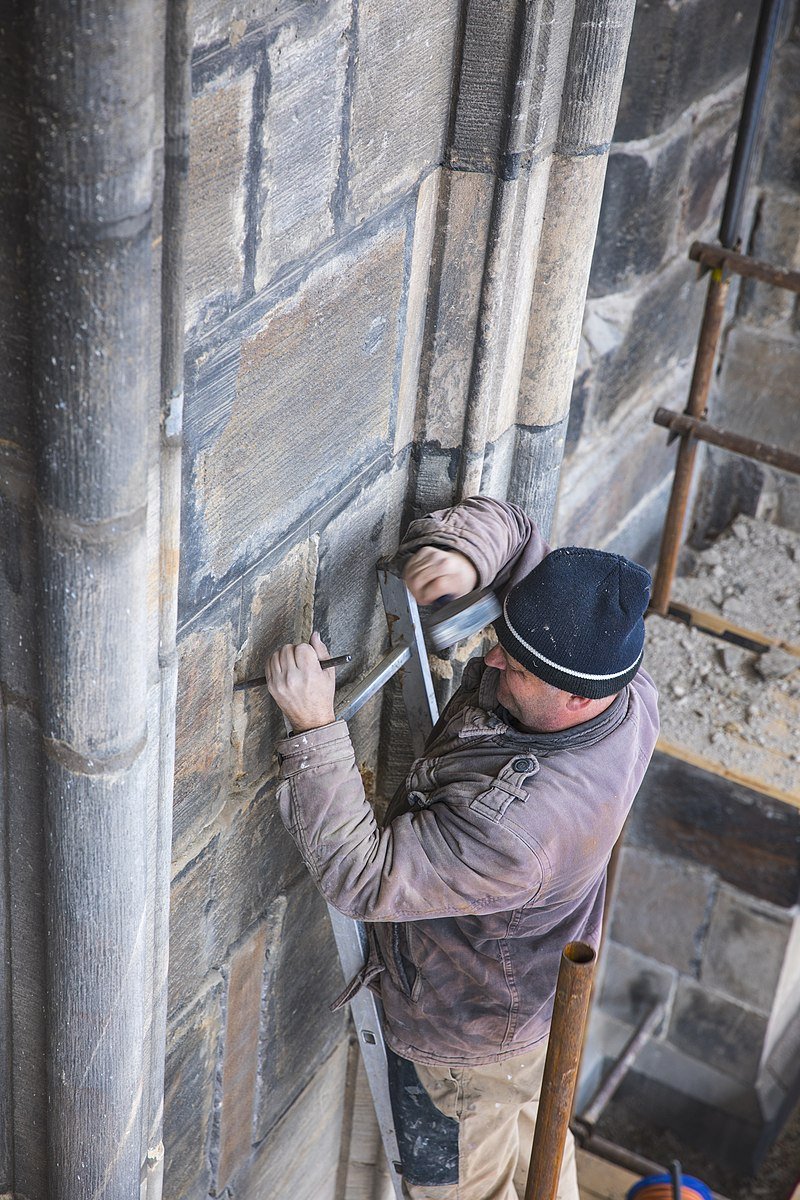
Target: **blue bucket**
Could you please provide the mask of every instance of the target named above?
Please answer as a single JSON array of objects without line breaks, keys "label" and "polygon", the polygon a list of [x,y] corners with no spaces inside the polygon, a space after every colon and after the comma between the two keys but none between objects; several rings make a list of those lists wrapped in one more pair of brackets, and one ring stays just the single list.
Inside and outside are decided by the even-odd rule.
[{"label": "blue bucket", "polygon": [[[673,1200],[674,1194],[672,1177],[669,1173],[651,1175],[640,1180],[630,1188],[626,1194],[626,1200]],[[713,1200],[711,1191],[703,1182],[689,1175],[682,1175],[681,1200]]]}]

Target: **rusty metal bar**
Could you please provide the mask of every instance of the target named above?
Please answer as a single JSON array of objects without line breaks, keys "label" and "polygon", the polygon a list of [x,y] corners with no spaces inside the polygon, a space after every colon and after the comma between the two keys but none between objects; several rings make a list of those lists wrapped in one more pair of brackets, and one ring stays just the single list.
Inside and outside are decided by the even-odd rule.
[{"label": "rusty metal bar", "polygon": [[[666,615],[678,560],[697,447],[694,438],[684,435],[679,445],[673,483],[664,528],[650,606],[651,610]],[[699,418],[704,416],[729,285],[729,280],[720,269],[715,269],[710,278],[686,412],[690,417]]]},{"label": "rusty metal bar", "polygon": [[580,942],[571,942],[563,950],[557,983],[554,1010],[548,1045],[529,1171],[525,1191],[525,1200],[555,1200],[577,1077],[584,1028],[589,1004],[596,954],[590,946]]},{"label": "rusty metal bar", "polygon": [[663,1020],[665,1013],[665,1006],[663,1002],[657,1002],[646,1014],[634,1031],[591,1097],[580,1116],[575,1118],[574,1126],[586,1129],[586,1136],[590,1135],[599,1118],[632,1066],[639,1053],[655,1032]]},{"label": "rusty metal bar", "polygon": [[781,470],[795,474],[800,474],[800,455],[773,445],[752,439],[727,431],[701,420],[660,407],[656,411],[653,418],[654,422],[678,434],[704,441],[745,457],[771,465]]},{"label": "rusty metal bar", "polygon": [[729,271],[740,276],[756,279],[785,290],[800,293],[800,272],[785,269],[717,245],[695,241],[689,249],[689,258],[697,262],[703,267],[711,269],[727,267]]}]

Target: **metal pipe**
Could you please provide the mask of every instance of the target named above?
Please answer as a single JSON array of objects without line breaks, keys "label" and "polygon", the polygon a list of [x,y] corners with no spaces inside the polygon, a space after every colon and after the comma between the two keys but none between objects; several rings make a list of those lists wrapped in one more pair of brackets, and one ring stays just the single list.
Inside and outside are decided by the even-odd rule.
[{"label": "metal pipe", "polygon": [[665,1013],[665,1007],[662,1001],[653,1006],[640,1022],[590,1099],[579,1117],[575,1117],[575,1123],[584,1126],[590,1132],[627,1074],[643,1046],[648,1042],[662,1021]]},{"label": "metal pipe", "polygon": [[[673,482],[664,527],[650,606],[651,610],[666,616],[683,536],[683,529],[690,492],[696,452],[696,441],[684,435],[679,445]],[[718,269],[713,271],[709,283],[686,411],[690,417],[699,418],[705,415],[715,356],[723,319],[729,284],[722,271]]]},{"label": "metal pipe", "polygon": [[466,406],[456,492],[458,501],[480,491],[485,455],[489,414],[493,406],[495,380],[494,376],[500,333],[499,311],[503,296],[519,186],[521,157],[524,146],[533,77],[533,58],[543,6],[533,0],[520,0],[522,27],[505,125],[503,144],[493,196]]},{"label": "metal pipe", "polygon": [[158,782],[155,855],[152,870],[152,991],[148,1048],[149,1066],[145,1114],[146,1142],[143,1169],[146,1200],[160,1200],[163,1188],[164,1151],[163,1142],[164,1077],[167,1033],[167,998],[169,955],[169,919],[178,661],[177,637],[183,431],[185,327],[185,251],[188,196],[189,132],[191,97],[191,49],[188,22],[189,0],[166,0],[165,55],[163,228],[161,275],[160,484],[159,537],[159,711]]},{"label": "metal pipe", "polygon": [[695,241],[689,248],[689,258],[707,268],[721,268],[726,267],[733,273],[743,277],[753,278],[785,290],[800,293],[800,271],[787,270],[719,246],[712,244]]},{"label": "metal pipe", "polygon": [[555,1200],[577,1076],[583,1034],[589,1002],[596,956],[594,950],[584,943],[574,942],[567,945],[562,954],[556,989],[555,1004],[548,1045],[529,1170],[525,1191],[525,1200]]},{"label": "metal pipe", "polygon": [[768,464],[788,473],[800,474],[800,455],[790,452],[779,447],[742,436],[719,428],[701,420],[660,407],[656,411],[653,418],[654,422],[679,434],[712,444],[748,458]]},{"label": "metal pipe", "polygon": [[720,226],[719,239],[722,246],[731,249],[740,241],[740,224],[766,91],[773,53],[782,16],[785,0],[763,0],[756,30],[743,103]]}]

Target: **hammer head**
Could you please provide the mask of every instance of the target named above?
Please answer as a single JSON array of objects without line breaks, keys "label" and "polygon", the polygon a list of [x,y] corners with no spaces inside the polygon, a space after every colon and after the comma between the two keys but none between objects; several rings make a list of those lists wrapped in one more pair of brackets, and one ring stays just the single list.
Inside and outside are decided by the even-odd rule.
[{"label": "hammer head", "polygon": [[479,592],[473,592],[443,606],[428,623],[426,629],[426,639],[433,650],[442,650],[478,632],[491,623],[502,613],[502,605],[493,591],[487,589]]}]

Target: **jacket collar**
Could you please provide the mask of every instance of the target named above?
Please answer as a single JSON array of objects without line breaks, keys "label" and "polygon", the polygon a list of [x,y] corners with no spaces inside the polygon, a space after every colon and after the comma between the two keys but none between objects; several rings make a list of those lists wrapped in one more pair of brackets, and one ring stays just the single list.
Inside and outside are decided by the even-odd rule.
[{"label": "jacket collar", "polygon": [[496,694],[499,672],[496,668],[485,667],[478,688],[478,708],[471,709],[463,731],[469,735],[488,734],[501,735],[516,745],[522,745],[538,757],[545,757],[556,752],[594,745],[619,727],[627,715],[630,701],[630,685],[625,687],[606,710],[590,720],[566,730],[549,733],[528,733],[515,728],[508,713],[497,701]]}]

